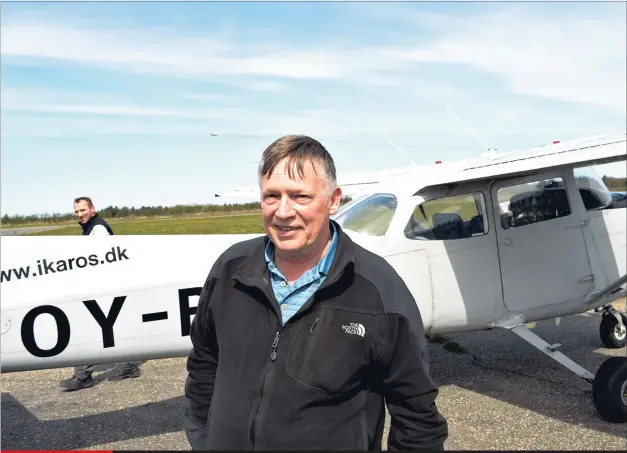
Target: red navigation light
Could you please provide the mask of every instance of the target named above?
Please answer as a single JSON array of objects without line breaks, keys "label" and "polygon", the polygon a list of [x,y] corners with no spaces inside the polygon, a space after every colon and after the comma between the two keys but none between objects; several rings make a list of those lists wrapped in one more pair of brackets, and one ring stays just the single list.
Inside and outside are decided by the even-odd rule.
[{"label": "red navigation light", "polygon": [[441,160],[437,160],[436,159],[435,164],[440,164],[443,162]]},{"label": "red navigation light", "polygon": [[555,140],[551,143],[553,144],[557,144],[561,142],[559,140]]}]

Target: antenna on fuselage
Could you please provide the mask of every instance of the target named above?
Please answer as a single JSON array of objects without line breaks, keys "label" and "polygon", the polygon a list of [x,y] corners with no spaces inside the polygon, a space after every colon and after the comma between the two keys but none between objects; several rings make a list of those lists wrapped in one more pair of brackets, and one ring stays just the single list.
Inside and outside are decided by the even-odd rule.
[{"label": "antenna on fuselage", "polygon": [[394,148],[405,158],[409,161],[412,167],[414,167],[416,166],[414,162],[402,151],[402,149],[395,145],[391,139],[389,138],[385,132],[382,132],[383,135]]},{"label": "antenna on fuselage", "polygon": [[472,129],[465,124],[448,108],[444,109],[462,126],[466,128],[475,139],[487,149],[488,153],[493,154],[497,151],[492,149],[487,145],[487,144],[476,135]]}]

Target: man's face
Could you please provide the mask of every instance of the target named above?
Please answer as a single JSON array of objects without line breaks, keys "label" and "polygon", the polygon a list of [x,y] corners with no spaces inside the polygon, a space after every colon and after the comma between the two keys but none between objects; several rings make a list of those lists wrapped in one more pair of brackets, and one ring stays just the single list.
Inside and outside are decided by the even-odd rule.
[{"label": "man's face", "polygon": [[264,176],[261,181],[261,204],[264,228],[278,251],[298,255],[305,255],[309,252],[317,253],[319,249],[325,247],[321,244],[328,237],[324,235],[325,229],[329,229],[329,217],[337,212],[341,197],[341,188],[336,188],[331,197],[328,197],[326,185],[321,169],[317,166],[317,175],[311,162],[307,162],[304,168],[304,177],[301,179],[296,169],[294,169],[294,179],[290,179],[286,166],[287,159],[283,159],[275,168],[272,174],[268,177]]},{"label": "man's face", "polygon": [[95,206],[89,207],[87,202],[84,200],[80,200],[79,202],[74,204],[74,212],[80,223],[85,223],[91,219],[95,213]]}]

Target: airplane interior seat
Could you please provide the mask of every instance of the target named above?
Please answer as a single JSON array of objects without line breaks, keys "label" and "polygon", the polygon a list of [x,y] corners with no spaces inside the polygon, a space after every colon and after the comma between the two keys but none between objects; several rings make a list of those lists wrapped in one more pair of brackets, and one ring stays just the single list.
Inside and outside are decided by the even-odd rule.
[{"label": "airplane interior seat", "polygon": [[511,215],[509,212],[505,212],[500,215],[500,220],[502,228],[505,229],[505,230],[510,228],[510,221]]},{"label": "airplane interior seat", "polygon": [[432,230],[438,240],[456,239],[467,238],[471,236],[470,232],[464,223],[460,215],[456,213],[435,213],[432,217],[433,226]]},{"label": "airplane interior seat", "polygon": [[561,189],[554,189],[543,192],[538,198],[538,205],[537,210],[543,213],[545,218],[552,218],[564,216],[570,214],[570,205],[567,193],[565,189],[559,188]]},{"label": "airplane interior seat", "polygon": [[510,209],[515,219],[521,219],[521,225],[536,221],[540,219],[546,220],[567,215],[570,213],[570,206],[567,194],[565,188],[556,188],[540,189],[515,195],[511,198]]},{"label": "airplane interior seat", "polygon": [[478,234],[483,234],[485,230],[484,229],[484,225],[483,216],[481,215],[475,215],[477,216],[473,216],[470,222],[469,228],[470,232],[471,235]]}]

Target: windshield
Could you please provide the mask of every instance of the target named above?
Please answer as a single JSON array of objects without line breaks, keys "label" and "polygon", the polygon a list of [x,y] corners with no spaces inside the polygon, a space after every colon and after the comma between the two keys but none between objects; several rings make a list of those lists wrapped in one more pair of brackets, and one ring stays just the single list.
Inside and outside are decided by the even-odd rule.
[{"label": "windshield", "polygon": [[345,206],[343,211],[337,213],[334,219],[344,229],[373,236],[381,236],[386,233],[397,207],[397,198],[390,194],[375,194],[363,197],[350,203]]},{"label": "windshield", "polygon": [[346,211],[350,209],[365,198],[372,194],[362,194],[357,196],[350,201],[345,204],[340,206],[340,207],[334,216],[331,217],[335,220]]}]

